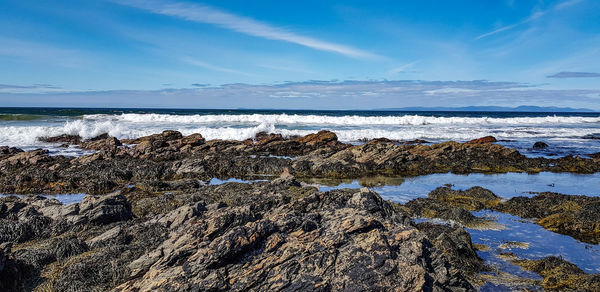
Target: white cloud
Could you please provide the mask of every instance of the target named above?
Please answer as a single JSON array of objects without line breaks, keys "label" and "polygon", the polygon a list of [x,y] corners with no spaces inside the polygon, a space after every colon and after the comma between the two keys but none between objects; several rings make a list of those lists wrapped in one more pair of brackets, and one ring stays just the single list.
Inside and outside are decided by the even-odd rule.
[{"label": "white cloud", "polygon": [[389,74],[396,74],[404,72],[408,69],[412,68],[415,64],[419,62],[420,61],[414,61],[394,68],[388,71]]},{"label": "white cloud", "polygon": [[249,35],[274,40],[284,41],[319,50],[337,53],[343,55],[355,58],[377,58],[378,56],[349,46],[328,42],[305,36],[277,27],[246,17],[240,16],[222,11],[205,5],[180,2],[168,2],[161,0],[142,1],[138,0],[115,0],[116,3],[133,7],[159,14],[185,19],[191,21],[216,25],[230,30]]}]

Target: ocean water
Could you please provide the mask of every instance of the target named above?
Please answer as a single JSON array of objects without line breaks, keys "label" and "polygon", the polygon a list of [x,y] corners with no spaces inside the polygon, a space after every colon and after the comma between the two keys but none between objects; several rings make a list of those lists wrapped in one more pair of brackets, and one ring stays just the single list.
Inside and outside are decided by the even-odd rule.
[{"label": "ocean water", "polygon": [[[157,133],[167,129],[177,130],[185,134],[200,133],[208,139],[239,139],[252,138],[258,132],[280,133],[285,136],[304,135],[324,129],[334,131],[342,142],[360,143],[366,139],[383,137],[403,141],[419,139],[435,142],[452,140],[461,142],[488,135],[495,136],[501,144],[513,147],[527,155],[552,157],[568,155],[582,155],[600,152],[600,139],[584,139],[591,137],[600,138],[600,113],[538,113],[494,112],[407,112],[385,111],[334,111],[260,110],[125,109],[37,108],[0,108],[0,144],[30,149],[42,147],[49,149],[55,154],[78,155],[77,149],[59,148],[52,144],[39,142],[39,137],[69,134],[89,138],[105,133],[118,138],[132,138]],[[532,144],[540,140],[548,144],[548,148],[541,150],[532,149]]]}]

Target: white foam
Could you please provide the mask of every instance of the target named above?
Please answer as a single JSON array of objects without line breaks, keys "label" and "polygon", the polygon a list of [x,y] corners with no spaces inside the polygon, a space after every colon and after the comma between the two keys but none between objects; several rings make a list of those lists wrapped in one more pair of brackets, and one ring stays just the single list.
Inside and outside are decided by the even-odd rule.
[{"label": "white foam", "polygon": [[338,116],[316,115],[260,114],[242,115],[179,115],[157,114],[122,114],[117,116],[99,115],[86,115],[83,119],[104,119],[109,118],[115,120],[136,123],[206,124],[223,123],[238,123],[242,124],[253,123],[264,123],[282,125],[329,125],[352,126],[383,125],[496,125],[530,125],[553,124],[567,124],[600,123],[600,117],[555,116],[535,117],[496,118],[484,117],[440,117],[413,115],[393,116],[364,116],[352,115]]}]

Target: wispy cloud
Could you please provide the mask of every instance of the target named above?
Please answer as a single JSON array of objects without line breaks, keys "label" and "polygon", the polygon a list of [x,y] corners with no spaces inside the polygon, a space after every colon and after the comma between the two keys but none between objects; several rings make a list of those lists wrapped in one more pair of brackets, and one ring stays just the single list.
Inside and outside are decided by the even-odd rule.
[{"label": "wispy cloud", "polygon": [[406,70],[411,68],[420,61],[416,61],[412,62],[393,68],[387,72],[390,74],[406,73]]},{"label": "wispy cloud", "polygon": [[207,63],[203,61],[189,57],[184,57],[180,60],[188,64],[206,69],[214,71],[218,71],[220,72],[236,74],[250,76],[257,76],[257,75],[228,68],[222,67]]},{"label": "wispy cloud", "polygon": [[70,91],[61,87],[53,85],[47,84],[20,85],[4,84],[0,84],[0,93],[45,93],[66,92],[70,92]]},{"label": "wispy cloud", "polygon": [[0,56],[6,56],[30,63],[40,63],[57,65],[63,67],[80,67],[88,64],[92,62],[91,58],[74,49],[65,48],[61,48],[48,44],[18,39],[8,38],[0,36]]},{"label": "wispy cloud", "polygon": [[563,71],[546,77],[549,78],[595,78],[600,77],[600,73],[590,72],[567,72]]},{"label": "wispy cloud", "polygon": [[161,14],[201,23],[213,24],[226,29],[253,36],[274,40],[285,41],[318,50],[331,52],[355,58],[377,58],[377,56],[368,52],[340,44],[324,41],[310,37],[305,36],[265,23],[250,18],[237,15],[222,11],[215,8],[200,4],[181,2],[169,2],[161,0],[142,1],[140,0],[114,0],[116,3],[141,9],[157,14]]},{"label": "wispy cloud", "polygon": [[477,40],[485,38],[502,32],[507,31],[519,26],[529,23],[538,19],[553,11],[559,11],[576,4],[583,0],[569,0],[560,3],[546,10],[536,11],[532,13],[526,18],[518,23],[507,25],[486,33],[479,35],[474,39]]}]

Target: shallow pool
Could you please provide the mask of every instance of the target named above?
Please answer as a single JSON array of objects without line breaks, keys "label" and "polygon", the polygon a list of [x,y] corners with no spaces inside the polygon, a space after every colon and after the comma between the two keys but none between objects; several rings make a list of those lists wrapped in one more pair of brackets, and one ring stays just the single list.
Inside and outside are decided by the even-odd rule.
[{"label": "shallow pool", "polygon": [[532,192],[550,192],[594,196],[600,196],[600,173],[590,174],[578,174],[543,172],[538,174],[518,173],[488,174],[472,174],[464,175],[449,173],[435,174],[413,177],[382,180],[381,185],[373,184],[373,180],[349,180],[344,182],[329,180],[312,181],[310,182],[319,185],[321,191],[344,188],[360,188],[364,186],[370,186],[384,198],[395,202],[404,203],[418,197],[424,197],[435,188],[445,185],[451,184],[454,189],[467,189],[474,186],[479,186],[489,189],[497,195],[507,199],[517,196],[533,196]]},{"label": "shallow pool", "polygon": [[[81,193],[78,193],[74,194],[63,194],[51,195],[41,194],[41,196],[48,198],[55,199],[62,203],[67,205],[70,204],[81,202],[86,195],[87,194]],[[26,195],[4,194],[0,194],[0,197],[15,196],[22,198],[26,196]]]}]

